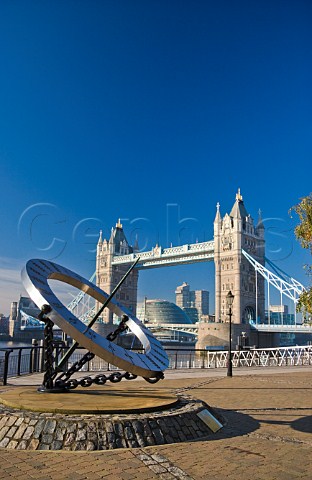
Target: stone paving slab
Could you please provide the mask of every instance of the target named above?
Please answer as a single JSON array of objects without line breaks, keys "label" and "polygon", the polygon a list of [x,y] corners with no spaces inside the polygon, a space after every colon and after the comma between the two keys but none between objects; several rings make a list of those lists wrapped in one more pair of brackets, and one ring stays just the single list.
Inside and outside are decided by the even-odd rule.
[{"label": "stone paving slab", "polygon": [[143,480],[151,479],[172,480],[176,479],[193,480],[298,480],[312,480],[312,457],[311,453],[312,441],[312,367],[307,367],[303,370],[290,370],[285,373],[266,374],[263,370],[257,374],[238,375],[233,377],[203,375],[199,378],[188,378],[168,379],[158,384],[169,391],[188,393],[216,408],[226,419],[226,426],[209,439],[202,441],[100,452],[42,452],[0,450],[1,473],[0,479],[8,480],[13,478],[47,480],[92,480],[96,479],[125,480]]}]

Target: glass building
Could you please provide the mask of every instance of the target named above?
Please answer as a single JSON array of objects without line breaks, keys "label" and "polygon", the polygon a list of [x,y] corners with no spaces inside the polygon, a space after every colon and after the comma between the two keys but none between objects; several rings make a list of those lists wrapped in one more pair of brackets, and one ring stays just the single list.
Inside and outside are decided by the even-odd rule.
[{"label": "glass building", "polygon": [[147,326],[160,341],[164,343],[172,343],[176,342],[183,343],[185,342],[190,343],[194,343],[196,339],[194,334],[166,328],[166,324],[171,325],[177,324],[182,325],[189,325],[193,323],[184,310],[183,310],[175,304],[165,300],[156,299],[152,300],[144,300],[146,301],[137,308],[137,315],[140,320],[147,325]]},{"label": "glass building", "polygon": [[143,306],[138,313],[138,317],[141,321],[146,323],[167,324],[191,324],[192,322],[186,313],[179,307],[175,304],[169,301],[156,299],[157,300],[146,300]]}]

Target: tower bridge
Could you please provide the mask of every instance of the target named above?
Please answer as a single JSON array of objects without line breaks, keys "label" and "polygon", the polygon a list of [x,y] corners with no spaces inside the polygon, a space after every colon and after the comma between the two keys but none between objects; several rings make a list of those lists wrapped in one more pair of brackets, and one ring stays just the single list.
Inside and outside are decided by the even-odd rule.
[{"label": "tower bridge", "polygon": [[[96,271],[97,285],[110,294],[130,265],[139,257],[139,262],[136,268],[117,294],[117,299],[134,312],[136,311],[138,276],[140,270],[200,262],[214,261],[215,267],[215,322],[227,322],[226,295],[230,289],[235,297],[233,308],[233,323],[239,324],[246,323],[252,320],[264,319],[265,303],[264,278],[259,275],[243,254],[243,250],[249,254],[261,265],[265,266],[265,250],[264,227],[260,213],[256,224],[251,216],[247,211],[239,190],[235,198],[235,202],[230,212],[221,217],[220,206],[218,202],[214,225],[214,238],[210,241],[167,248],[163,248],[159,245],[146,252],[140,252],[137,242],[134,246],[129,245],[120,221],[112,228],[110,239],[103,239],[101,232],[97,246]],[[112,314],[107,310],[103,319],[104,324],[112,322]]]},{"label": "tower bridge", "polygon": [[[219,326],[228,322],[226,295],[230,289],[234,295],[232,322],[237,326],[237,332],[248,329],[251,323],[256,330],[258,324],[265,324],[265,281],[279,290],[283,294],[288,296],[292,291],[292,300],[296,303],[304,287],[298,282],[288,282],[269,272],[265,266],[265,230],[260,211],[256,224],[246,208],[239,189],[230,212],[221,217],[220,206],[218,202],[214,224],[214,238],[209,241],[166,248],[157,245],[148,251],[140,252],[137,242],[134,246],[129,245],[120,221],[112,229],[110,239],[103,239],[101,232],[97,246],[96,271],[97,285],[110,294],[130,265],[139,258],[138,264],[115,297],[132,311],[136,312],[138,275],[141,270],[201,262],[215,262],[215,324]],[[104,313],[103,321],[104,325],[112,322],[112,314],[108,311]],[[203,326],[190,329],[196,334],[203,338]],[[285,331],[285,329],[277,327],[275,331]],[[180,328],[171,324],[170,328]],[[266,330],[271,332],[275,329],[269,328]],[[263,332],[266,327],[260,327]],[[208,324],[204,330],[209,329]]]}]

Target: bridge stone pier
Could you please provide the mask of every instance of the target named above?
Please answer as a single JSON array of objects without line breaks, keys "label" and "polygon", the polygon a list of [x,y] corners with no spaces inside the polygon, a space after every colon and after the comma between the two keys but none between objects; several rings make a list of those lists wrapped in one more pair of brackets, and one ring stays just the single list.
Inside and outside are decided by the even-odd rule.
[{"label": "bridge stone pier", "polygon": [[[203,323],[205,322],[199,324],[198,329],[198,339],[196,345],[196,349],[204,349],[207,347],[228,347],[229,343],[229,323],[214,322],[216,323]],[[251,336],[250,326],[242,324],[232,324],[232,348],[235,349],[236,345],[240,345],[239,337],[245,337],[247,341],[248,345],[254,345],[253,341],[257,339],[253,335]]]}]

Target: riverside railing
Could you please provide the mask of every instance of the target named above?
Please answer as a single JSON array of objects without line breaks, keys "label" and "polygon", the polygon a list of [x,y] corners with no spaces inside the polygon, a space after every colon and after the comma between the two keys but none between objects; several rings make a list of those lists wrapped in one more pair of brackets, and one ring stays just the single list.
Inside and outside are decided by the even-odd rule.
[{"label": "riverside railing", "polygon": [[[293,346],[289,347],[240,350],[232,351],[232,363],[234,368],[245,367],[260,367],[307,366],[312,365],[312,346]],[[30,347],[19,347],[5,348],[0,350],[0,384],[6,385],[8,377],[12,377],[44,371],[43,352],[42,346],[32,346]],[[194,369],[199,368],[203,369],[222,368],[226,368],[228,361],[228,351],[223,351],[180,349],[172,349],[166,348],[169,359],[169,369]],[[95,357],[83,367],[82,371],[94,372],[118,370],[118,368],[98,357]],[[81,358],[85,354],[85,349],[77,349],[68,362],[68,368],[73,363]],[[58,347],[54,353],[56,359],[65,353],[66,349]]]}]

